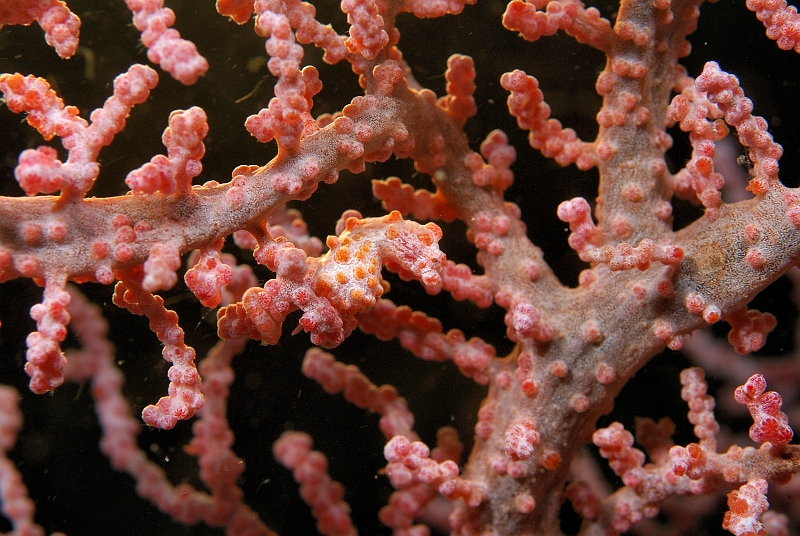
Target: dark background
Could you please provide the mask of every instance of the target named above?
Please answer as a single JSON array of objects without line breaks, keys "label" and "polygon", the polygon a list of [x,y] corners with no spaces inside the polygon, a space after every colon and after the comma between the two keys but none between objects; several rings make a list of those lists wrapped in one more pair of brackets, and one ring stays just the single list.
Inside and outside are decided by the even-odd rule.
[{"label": "dark background", "polygon": [[[565,283],[575,286],[581,265],[566,243],[568,232],[555,215],[557,203],[579,195],[593,201],[597,187],[597,173],[559,167],[530,148],[505,107],[506,92],[498,85],[501,73],[519,68],[537,77],[555,117],[590,141],[598,131],[594,118],[602,102],[593,90],[597,73],[604,67],[605,57],[561,33],[530,44],[500,26],[504,2],[484,1],[456,17],[419,21],[406,14],[398,19],[403,54],[421,84],[443,95],[446,58],[453,53],[470,54],[476,61],[478,114],[465,128],[474,149],[494,127],[504,130],[517,150],[516,179],[506,198],[520,205],[532,239]],[[248,464],[241,482],[248,503],[270,527],[284,535],[314,534],[314,523],[288,471],[272,462],[271,443],[286,429],[311,431],[317,448],[329,456],[331,477],[344,483],[356,525],[362,534],[386,534],[375,515],[393,490],[378,471],[385,464],[377,418],[330,395],[300,374],[299,366],[308,341],[307,335],[290,336],[298,315],[289,318],[283,340],[271,348],[251,343],[234,364],[237,375],[230,400],[229,420],[236,435],[235,450]],[[41,290],[27,280],[0,285],[0,381],[14,385],[21,391],[25,425],[13,455],[37,504],[37,520],[49,532],[58,530],[71,534],[220,534],[218,529],[178,526],[135,495],[133,479],[113,471],[98,450],[99,431],[86,386],[65,385],[49,396],[31,395],[24,371],[24,338],[35,326],[27,310],[41,299]],[[160,82],[149,101],[134,108],[125,130],[100,155],[101,173],[91,196],[124,195],[126,174],[166,149],[159,141],[171,110],[197,105],[206,109],[210,127],[200,180],[226,181],[237,164],[266,164],[275,153],[274,144],[260,145],[242,128],[245,118],[267,104],[275,80],[266,72],[263,39],[253,34],[251,21],[240,27],[216,14],[211,1],[167,1],[177,15],[176,29],[197,45],[212,67],[195,86],[184,87],[159,70]],[[741,0],[724,0],[703,6],[698,33],[692,36],[693,54],[683,62],[691,76],[698,76],[705,61],[712,59],[737,76],[784,151],[781,179],[791,187],[800,183],[799,60],[796,53],[779,51]],[[110,95],[112,79],[134,62],[149,63],[122,0],[72,1],[68,6],[82,18],[81,49],[72,60],[61,60],[46,44],[39,26],[0,28],[0,70],[46,77],[66,104],[76,105],[85,118]],[[432,445],[438,426],[456,425],[469,452],[476,410],[485,392],[447,364],[421,362],[393,342],[383,343],[356,333],[334,352],[343,361],[357,364],[376,384],[391,383],[408,399],[423,440]],[[81,289],[104,308],[120,365],[128,378],[124,391],[137,412],[167,391],[166,363],[146,321],[110,305],[111,287],[84,285]],[[658,418],[670,414],[678,425],[677,441],[693,440],[677,376],[688,360],[670,351],[655,359],[625,389],[612,416],[630,427],[634,415]],[[366,215],[383,214],[367,179],[396,175],[421,187],[427,183],[405,160],[369,166],[361,177],[343,174],[336,185],[326,185],[300,206],[313,234],[322,237],[333,232],[336,219],[345,209],[356,208]],[[407,303],[441,319],[446,330],[455,327],[493,343],[501,356],[510,350],[500,308],[481,310],[468,303],[427,296],[419,286],[390,277],[394,302]],[[173,483],[187,481],[199,486],[193,458],[181,450],[191,437],[190,421],[169,432],[144,429],[139,445],[169,473]],[[42,144],[41,137],[19,117],[0,106],[0,194],[22,195],[12,175],[19,151]],[[187,340],[202,355],[215,342],[214,311],[203,310],[181,282],[164,297],[179,314]],[[318,51],[307,47],[305,63],[318,66],[325,89],[315,99],[314,114],[338,111],[359,91],[348,64],[323,65]],[[442,248],[453,261],[475,264],[473,248],[465,241],[463,224],[446,225]],[[774,294],[764,294],[758,306],[779,314],[779,326],[791,326],[796,312],[787,303],[788,284],[780,281]],[[319,19],[343,33],[348,26],[335,1],[316,1]],[[690,157],[685,134],[671,131],[677,142],[668,156],[674,172]],[[792,352],[791,330],[779,327],[765,352]],[[676,203],[676,225],[684,225],[700,213],[686,203]],[[708,516],[707,533],[719,533],[722,508]],[[615,3],[605,1],[594,4],[608,17],[614,17]],[[262,281],[271,276],[264,270],[256,271]],[[576,527],[565,521],[567,532]]]}]

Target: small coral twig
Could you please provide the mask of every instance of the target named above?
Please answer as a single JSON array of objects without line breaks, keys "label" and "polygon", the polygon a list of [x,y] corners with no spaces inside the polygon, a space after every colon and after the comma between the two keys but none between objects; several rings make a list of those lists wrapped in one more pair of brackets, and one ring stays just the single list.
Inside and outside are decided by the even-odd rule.
[{"label": "small coral twig", "polygon": [[574,163],[581,169],[586,170],[595,166],[597,157],[594,146],[579,139],[573,129],[563,128],[558,120],[550,118],[550,108],[544,101],[537,79],[518,70],[502,75],[501,86],[512,93],[508,97],[509,112],[517,119],[519,127],[530,131],[529,142],[532,147],[541,151],[544,156],[552,158],[562,166]]},{"label": "small coral twig", "polygon": [[168,373],[170,380],[168,396],[162,397],[156,405],[149,405],[143,410],[142,417],[147,424],[162,429],[172,429],[178,420],[190,419],[203,404],[203,398],[200,377],[194,362],[195,352],[193,348],[185,344],[183,330],[179,327],[177,314],[165,307],[163,298],[151,294],[142,287],[143,271],[134,270],[126,274],[119,273],[120,280],[115,289],[114,302],[117,306],[127,309],[134,314],[146,316],[149,320],[151,328],[164,345],[163,357],[172,364]]},{"label": "small coral twig", "polygon": [[381,340],[389,340],[397,336],[402,346],[410,350],[416,355],[427,360],[440,361],[450,359],[456,364],[464,375],[474,378],[477,383],[486,384],[489,380],[493,361],[496,356],[494,348],[477,337],[467,340],[461,330],[453,329],[444,334],[441,322],[420,312],[415,312],[406,306],[397,306],[388,300],[381,299],[375,306],[358,315],[359,328],[366,333],[371,333]]},{"label": "small coral twig", "polygon": [[7,386],[0,386],[0,503],[2,503],[2,513],[8,518],[14,530],[11,534],[17,534],[27,536],[44,536],[44,530],[33,521],[35,507],[34,502],[29,498],[27,489],[19,472],[12,461],[8,457],[8,452],[13,449],[23,422],[22,413],[19,408],[19,395],[14,388]]},{"label": "small coral twig", "polygon": [[388,462],[386,473],[394,487],[398,489],[403,489],[422,482],[437,487],[440,493],[451,500],[461,498],[468,504],[477,506],[482,501],[486,491],[471,482],[458,477],[459,472],[458,465],[451,460],[447,460],[440,463],[430,458],[430,450],[426,445],[418,441],[411,442],[405,436],[396,436],[387,443],[384,449],[384,455]]},{"label": "small coral twig", "polygon": [[184,111],[180,110],[170,113],[169,126],[165,131],[162,138],[170,156],[156,155],[150,162],[129,173],[125,182],[134,193],[144,193],[151,194],[157,191],[167,194],[189,194],[191,187],[192,179],[201,173],[202,169],[201,159],[206,151],[202,141],[208,132],[205,112],[196,106]]},{"label": "small coral twig", "polygon": [[141,33],[142,44],[148,48],[148,60],[158,64],[174,78],[185,85],[193,85],[208,69],[208,63],[205,58],[200,55],[192,42],[181,38],[179,32],[171,27],[175,22],[175,14],[171,9],[163,7],[163,0],[126,0],[126,4],[133,14],[133,24]]},{"label": "small coral twig", "polygon": [[453,55],[448,60],[448,68],[445,74],[447,82],[446,91],[448,96],[440,98],[437,104],[444,109],[457,125],[463,126],[469,118],[478,113],[473,96],[476,87],[474,83],[475,73],[473,61],[469,56]]},{"label": "small coral twig", "polygon": [[70,58],[76,53],[79,42],[79,33],[81,22],[77,15],[69,10],[64,1],[58,0],[11,0],[0,7],[0,27],[7,24],[12,25],[27,25],[36,20],[45,32],[45,39],[48,44],[55,48],[57,54],[63,58]]},{"label": "small coral twig", "polygon": [[731,325],[731,330],[728,335],[728,339],[737,353],[744,355],[761,349],[766,342],[766,336],[777,326],[777,321],[771,313],[763,313],[757,310],[742,307],[733,312],[723,319]]},{"label": "small coral twig", "polygon": [[346,400],[358,407],[370,410],[381,415],[379,426],[387,439],[399,435],[417,438],[413,431],[414,416],[408,409],[406,400],[398,395],[396,389],[388,385],[376,386],[353,365],[345,365],[337,360],[331,355],[317,348],[311,348],[306,353],[302,368],[304,375],[318,382],[330,394],[342,392]]},{"label": "small coral twig", "polygon": [[700,439],[700,443],[705,448],[712,451],[716,449],[716,438],[720,429],[713,412],[716,403],[713,397],[707,394],[708,385],[705,381],[705,375],[703,370],[697,367],[682,370],[680,377],[683,387],[681,391],[681,398],[686,401],[689,407],[688,419],[694,425],[694,433]]},{"label": "small coral twig", "polygon": [[753,176],[747,189],[756,194],[763,194],[770,188],[778,184],[778,160],[783,152],[782,146],[773,142],[772,136],[767,129],[767,123],[762,117],[752,116],[753,102],[745,96],[736,77],[721,70],[716,62],[707,62],[702,73],[696,80],[697,90],[708,92],[708,99],[723,111],[726,123],[736,128],[740,143],[747,149],[750,160],[754,163]]},{"label": "small coral twig", "polygon": [[794,50],[800,53],[800,17],[795,6],[787,4],[786,0],[747,0],[746,5],[749,10],[756,12],[758,19],[762,21],[767,30],[766,35],[777,42],[778,47],[784,50]]},{"label": "small coral twig", "polygon": [[343,500],[344,488],[340,483],[331,480],[327,473],[327,459],[321,452],[311,450],[312,440],[309,435],[301,432],[286,432],[273,444],[273,452],[277,461],[292,471],[295,479],[300,485],[300,494],[312,510],[312,514],[317,520],[317,528],[324,536],[355,536],[357,532],[351,521],[349,505]]},{"label": "small coral twig", "polygon": [[387,210],[397,210],[405,217],[413,213],[415,217],[421,220],[431,220],[436,219],[448,222],[456,219],[457,215],[454,209],[440,192],[433,193],[423,189],[414,189],[410,184],[404,184],[398,177],[391,177],[385,180],[373,180],[373,192],[375,196],[382,200],[382,206]]},{"label": "small coral twig", "polygon": [[47,139],[58,136],[69,153],[68,161],[63,163],[57,159],[55,150],[45,146],[24,151],[20,156],[19,164],[15,171],[15,177],[28,196],[61,191],[63,195],[81,197],[91,188],[99,172],[99,166],[96,162],[100,148],[110,144],[116,134],[124,128],[127,117],[134,105],[143,103],[157,83],[158,77],[155,71],[146,66],[135,64],[125,73],[117,77],[114,82],[114,94],[99,108],[91,113],[91,124],[79,116],[77,108],[70,106],[65,107],[63,102],[43,79],[19,74],[0,74],[0,89],[4,94],[9,109],[16,113],[26,112],[28,123],[35,128]]},{"label": "small coral twig", "polygon": [[609,427],[597,430],[592,436],[592,440],[600,449],[600,455],[609,460],[609,464],[616,474],[622,477],[626,485],[633,485],[635,480],[629,482],[626,476],[629,472],[642,467],[645,459],[644,453],[640,450],[632,447],[634,439],[632,434],[623,428],[622,423],[614,422]]}]

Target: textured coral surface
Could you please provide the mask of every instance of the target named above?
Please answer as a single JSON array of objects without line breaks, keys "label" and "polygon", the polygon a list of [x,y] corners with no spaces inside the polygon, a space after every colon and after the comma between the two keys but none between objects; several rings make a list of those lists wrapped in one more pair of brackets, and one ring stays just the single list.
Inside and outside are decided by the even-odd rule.
[{"label": "textured coral surface", "polygon": [[[80,46],[69,61],[58,57],[37,24],[5,17],[0,33],[0,71],[40,77],[85,120],[115,92],[113,80],[135,62],[151,66],[159,79],[106,148],[70,157],[81,163],[69,187],[35,179],[55,157],[65,162],[64,133],[39,135],[6,93],[0,124],[0,280],[0,381],[19,390],[24,424],[9,457],[22,475],[44,531],[72,534],[222,534],[177,508],[151,506],[127,473],[114,471],[97,445],[101,439],[89,370],[70,370],[65,385],[31,382],[25,346],[59,362],[61,352],[90,346],[77,330],[80,306],[64,322],[62,280],[75,280],[108,322],[133,419],[172,430],[142,426],[137,444],[174,485],[189,484],[238,504],[237,482],[248,508],[278,534],[352,534],[350,525],[310,507],[302,471],[318,476],[326,455],[329,478],[342,484],[355,529],[364,534],[402,533],[404,523],[383,510],[397,487],[434,501],[426,511],[411,514],[435,533],[482,534],[722,533],[793,534],[800,516],[790,500],[799,467],[789,425],[800,419],[795,334],[797,275],[780,277],[800,260],[799,54],[778,49],[741,1],[597,3],[600,19],[577,2],[552,2],[551,23],[562,10],[579,21],[566,32],[532,36],[531,14],[544,3],[479,1],[456,15],[420,19],[411,14],[395,12],[438,7],[434,2],[314,2],[318,20],[349,40],[325,51],[349,56],[331,66],[316,47],[306,44],[299,66],[314,65],[319,72],[293,75],[288,33],[268,16],[270,67],[251,18],[241,27],[215,12],[212,2],[170,2],[181,37],[194,43],[210,69],[190,86],[174,80],[139,31],[123,1],[72,2],[67,5],[81,19]],[[222,412],[235,436],[233,457],[217,464],[218,473],[196,464],[203,451],[196,378],[190,360],[202,363],[220,336],[230,341],[235,378],[219,410],[203,387],[207,412]],[[735,141],[742,105],[722,122],[713,92],[731,81],[705,65],[708,60],[735,76],[782,152],[777,179],[772,161],[777,150],[752,120],[750,154]],[[302,360],[312,340],[367,376],[373,390],[354,368],[335,368],[354,384],[343,396],[326,394],[346,388],[321,352]],[[300,210],[310,235],[276,241],[278,220],[291,231],[283,206]],[[537,123],[536,87],[563,128]],[[218,259],[219,247],[255,272],[251,282]],[[203,518],[237,535],[236,517],[226,511]],[[674,68],[699,5],[699,26],[679,59],[691,80]],[[438,195],[401,196],[395,177]],[[112,457],[116,468],[143,473],[144,462]],[[460,455],[448,432],[436,439],[442,426],[454,426],[464,447]],[[300,3],[259,2],[287,14]],[[28,168],[19,153],[43,145],[56,149],[28,153]],[[201,378],[226,377],[209,363]],[[228,235],[243,228],[257,235],[236,240]],[[174,176],[164,171],[173,161],[182,163]],[[176,311],[182,335],[165,309]],[[726,178],[720,201],[717,172]]]}]

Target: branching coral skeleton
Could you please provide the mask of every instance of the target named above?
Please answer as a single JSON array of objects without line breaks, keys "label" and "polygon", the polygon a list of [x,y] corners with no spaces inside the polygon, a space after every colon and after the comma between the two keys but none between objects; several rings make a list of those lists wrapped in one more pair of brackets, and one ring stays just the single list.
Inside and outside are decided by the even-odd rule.
[{"label": "branching coral skeleton", "polygon": [[[153,67],[136,63],[116,77],[105,104],[89,113],[67,103],[54,83],[32,73],[0,74],[4,105],[40,134],[39,143],[20,152],[14,174],[21,192],[0,198],[0,282],[28,278],[44,288],[41,302],[32,306],[25,367],[34,394],[53,392],[65,382],[88,382],[103,435],[101,449],[114,467],[135,479],[137,493],[179,523],[223,527],[228,534],[274,534],[269,518],[261,519],[239,486],[244,471],[226,415],[234,376],[232,363],[251,340],[270,346],[305,331],[315,346],[306,352],[301,372],[333,394],[378,415],[388,482],[396,489],[376,517],[396,535],[426,535],[442,502],[447,505],[437,525],[455,535],[561,534],[560,513],[566,501],[581,519],[580,535],[621,534],[658,515],[668,498],[729,492],[721,526],[737,536],[784,534],[789,517],[769,510],[768,491],[800,472],[800,456],[781,397],[756,370],[741,380],[732,397],[753,416],[749,436],[758,447],[733,445],[719,453],[724,437],[702,368],[686,368],[680,378],[697,442],[675,445],[671,420],[637,420],[635,436],[619,422],[597,427],[627,382],[662,349],[680,350],[693,332],[724,320],[732,349],[743,355],[760,350],[777,324],[776,316],[747,307],[754,297],[800,261],[800,192],[778,178],[783,151],[736,77],[711,60],[695,74],[677,63],[692,52],[686,37],[696,29],[700,0],[622,0],[612,17],[577,0],[509,1],[501,25],[531,44],[562,32],[606,58],[594,88],[602,100],[591,141],[555,119],[539,79],[517,68],[492,81],[507,92],[507,109],[534,149],[561,166],[598,174],[598,197],[563,199],[554,212],[569,230],[568,243],[584,267],[575,289],[563,284],[532,239],[512,185],[523,173],[507,133],[494,129],[479,143],[466,135],[482,103],[475,98],[480,76],[470,55],[453,54],[446,63],[444,96],[424,88],[401,52],[401,20],[467,16],[475,0],[344,0],[335,23],[322,23],[313,4],[296,0],[217,0],[217,12],[239,25],[252,21],[265,47],[273,98],[244,125],[259,143],[278,146],[274,159],[235,166],[227,183],[205,175],[203,158],[216,139],[206,110],[192,105],[165,116],[164,151],[126,174],[124,195],[95,196],[102,182],[100,156],[155,97],[163,73],[190,87],[217,68],[174,28],[176,15],[158,0],[125,0]],[[442,428],[433,449],[416,433],[409,403],[393,386],[377,386],[354,364],[346,365],[324,350],[337,348],[357,331],[398,344],[422,360],[452,362],[462,374],[488,390],[477,414],[470,454],[462,460],[462,444],[453,428]],[[75,286],[91,282],[110,286],[113,304],[147,320],[169,365],[167,394],[144,405],[142,421],[166,431],[193,419],[192,438],[185,449],[200,465],[197,482],[177,484],[136,445],[140,422],[131,416],[104,319]],[[356,534],[345,487],[327,474],[329,462],[309,430],[287,430],[273,445],[274,458],[290,471],[322,535]],[[391,159],[408,159],[434,190],[419,189],[397,177],[379,177],[371,187],[386,213],[370,218],[348,209],[324,242],[309,233],[301,211],[344,177],[357,181]],[[501,309],[510,353],[471,333],[472,327],[445,329],[444,319],[393,301],[391,278],[484,309]],[[43,534],[19,472],[9,459],[22,423],[11,386],[0,389],[0,505],[15,534]],[[79,52],[80,18],[62,1],[13,0],[0,8],[0,26],[39,23],[55,53],[66,59]],[[200,306],[214,310],[219,343],[199,357],[168,293],[183,285]],[[800,19],[795,8],[776,0],[746,3],[786,55],[800,52]],[[724,202],[724,176],[716,167],[717,148],[734,135],[750,161],[747,201]],[[339,110],[318,114],[328,82],[322,64],[348,64],[362,90]],[[448,260],[444,227],[459,220],[477,257],[472,265]],[[623,484],[611,493],[592,478],[582,447],[591,442]],[[668,130],[687,133],[692,156],[673,174],[666,156],[674,141]],[[678,229],[672,223],[678,198],[700,207],[694,221]]]}]

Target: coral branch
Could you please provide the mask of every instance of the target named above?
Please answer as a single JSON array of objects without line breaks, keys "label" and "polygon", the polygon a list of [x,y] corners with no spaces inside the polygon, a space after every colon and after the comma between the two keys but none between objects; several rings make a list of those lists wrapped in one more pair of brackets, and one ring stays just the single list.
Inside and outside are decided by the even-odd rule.
[{"label": "coral branch", "polygon": [[721,70],[716,62],[707,62],[702,73],[696,80],[698,90],[707,92],[709,101],[718,105],[725,115],[725,121],[736,129],[741,145],[748,149],[748,154],[754,165],[754,175],[747,189],[756,194],[763,194],[777,182],[778,162],[783,152],[782,146],[774,142],[767,129],[767,123],[763,118],[751,115],[753,103],[745,97],[736,77]]},{"label": "coral branch", "polygon": [[[791,504],[800,457],[789,422],[799,417],[798,329],[784,325],[797,311],[757,312],[746,304],[775,307],[787,302],[780,278],[800,263],[800,198],[791,130],[799,124],[791,107],[798,62],[800,37],[797,11],[782,0],[747,0],[771,38],[750,39],[732,10],[722,25],[700,19],[700,0],[624,0],[591,8],[584,0],[507,0],[506,5],[468,0],[219,0],[215,3],[133,0],[108,2],[0,0],[0,71],[2,136],[0,219],[1,382],[30,383],[18,407],[33,415],[22,427],[14,390],[0,385],[0,508],[15,532],[40,536],[44,529],[107,535],[133,526],[142,533],[165,534],[163,523],[205,524],[235,536],[283,533],[364,534],[483,536],[552,535],[565,531],[582,535],[710,533],[709,519],[739,536],[786,533],[800,521]],[[678,394],[675,354],[649,364],[664,348],[678,353],[686,342],[695,365],[679,374],[687,415],[668,401]],[[91,398],[108,464],[78,460],[90,436]],[[141,412],[146,431],[128,409],[153,399],[153,366],[169,366],[167,394]],[[688,35],[699,29],[691,44],[748,77],[740,80],[711,61],[697,74]],[[775,138],[742,89],[758,79],[759,101],[776,129]],[[727,343],[693,333],[723,320],[731,324]],[[357,409],[343,414],[334,403],[313,408],[326,393],[339,394]],[[133,63],[143,53],[174,77],[159,88],[157,70]],[[751,445],[735,425],[745,409],[752,415]],[[112,503],[129,490],[144,498],[130,509]],[[123,471],[136,485],[110,486],[109,470]],[[299,487],[299,497],[280,486],[287,476],[289,467]],[[148,336],[169,364],[149,355]],[[338,349],[350,365],[312,345]],[[697,438],[676,444],[689,425]],[[728,511],[722,519],[719,501],[728,490]],[[714,39],[721,28],[737,39]],[[79,505],[91,496],[92,516]],[[27,361],[14,360],[27,342]],[[29,500],[23,478],[40,500]]]},{"label": "coral branch", "polygon": [[142,413],[143,419],[148,425],[167,430],[174,427],[178,420],[190,419],[203,404],[203,396],[201,390],[201,380],[194,363],[195,351],[184,343],[184,331],[177,325],[178,318],[176,313],[165,308],[163,298],[151,294],[142,287],[143,278],[142,273],[133,272],[128,274],[120,274],[120,280],[115,288],[114,302],[117,306],[128,309],[134,314],[146,316],[150,321],[150,326],[164,345],[163,357],[172,364],[168,373],[170,381],[168,396],[162,397],[156,405],[147,406]]},{"label": "coral branch", "polygon": [[180,34],[170,27],[175,23],[175,14],[171,9],[163,7],[163,0],[126,0],[126,4],[133,14],[133,22],[135,27],[142,32],[141,37],[142,44],[148,49],[148,60],[157,63],[177,80],[186,85],[193,85],[208,69],[208,63],[205,58],[199,55],[194,43],[180,38]]},{"label": "coral branch", "polygon": [[111,143],[115,134],[124,128],[126,118],[132,107],[145,101],[159,80],[154,70],[141,65],[134,65],[125,73],[114,80],[114,95],[107,100],[103,107],[92,112],[91,125],[78,116],[78,110],[71,106],[64,107],[63,102],[43,79],[15,74],[0,75],[0,88],[10,109],[15,113],[26,112],[28,123],[35,128],[47,139],[58,136],[70,154],[66,164],[59,161],[54,150],[48,147],[41,147],[35,151],[30,149],[20,154],[20,162],[14,173],[17,180],[28,195],[61,191],[65,196],[84,195],[91,187],[100,170],[96,162],[99,149]]},{"label": "coral branch", "polygon": [[350,506],[343,500],[344,490],[341,484],[331,481],[327,473],[327,461],[324,455],[318,451],[311,451],[312,440],[307,434],[299,432],[286,432],[272,445],[276,459],[287,468],[292,470],[296,481],[300,484],[300,494],[312,509],[312,515],[318,520],[317,529],[325,536],[351,536],[357,534],[350,518]]},{"label": "coral branch", "polygon": [[36,19],[45,32],[45,38],[47,43],[55,48],[57,54],[63,58],[69,58],[75,54],[78,44],[79,31],[81,22],[77,15],[70,11],[64,1],[58,0],[13,0],[0,7],[0,26],[8,24],[28,25]]}]

